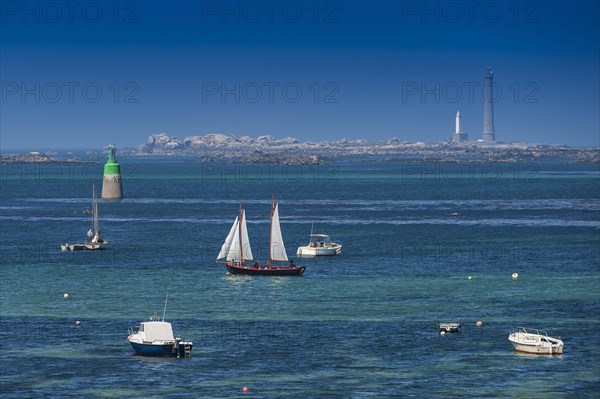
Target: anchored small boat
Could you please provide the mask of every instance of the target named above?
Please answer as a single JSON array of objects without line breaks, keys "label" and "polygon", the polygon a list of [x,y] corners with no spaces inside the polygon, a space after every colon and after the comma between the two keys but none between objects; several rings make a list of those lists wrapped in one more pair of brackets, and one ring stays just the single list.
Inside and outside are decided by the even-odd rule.
[{"label": "anchored small boat", "polygon": [[88,230],[86,242],[82,244],[67,244],[61,245],[61,249],[62,251],[89,250],[96,250],[100,249],[101,245],[107,244],[108,242],[102,239],[100,235],[99,225],[98,218],[98,202],[96,190],[93,184],[93,200],[92,205],[93,223],[92,228]]},{"label": "anchored small boat", "polygon": [[166,300],[165,303],[165,310],[161,321],[156,316],[145,322],[141,322],[137,330],[131,327],[129,329],[129,335],[127,339],[136,353],[141,355],[165,357],[190,357],[193,346],[193,341],[185,341],[178,337],[174,337],[171,323],[164,321],[166,309]]},{"label": "anchored small boat", "polygon": [[523,327],[519,327],[516,331],[512,331],[507,339],[513,344],[515,350],[519,352],[534,354],[544,354],[548,355],[557,354],[562,354],[564,345],[563,341],[558,337],[551,337],[544,331],[540,331],[536,329],[527,329]]},{"label": "anchored small boat", "polygon": [[449,333],[459,333],[461,330],[461,323],[459,322],[438,322],[438,329],[440,332]]},{"label": "anchored small boat", "polygon": [[[269,258],[267,262],[262,266],[257,262],[252,263],[253,257],[249,239],[246,221],[245,211],[241,203],[240,206],[240,211],[234,222],[217,258],[217,262],[221,262],[225,264],[229,273],[234,274],[265,276],[295,276],[300,275],[305,271],[305,267],[301,266],[296,266],[293,261],[288,259],[282,236],[279,220],[278,205],[272,198],[270,229],[270,243]],[[290,262],[286,264],[281,262]]]},{"label": "anchored small boat", "polygon": [[318,256],[330,256],[337,255],[341,253],[342,245],[338,243],[331,241],[329,235],[325,234],[313,234],[311,227],[311,232],[309,240],[309,244],[306,246],[300,246],[297,250],[296,255],[301,257]]}]

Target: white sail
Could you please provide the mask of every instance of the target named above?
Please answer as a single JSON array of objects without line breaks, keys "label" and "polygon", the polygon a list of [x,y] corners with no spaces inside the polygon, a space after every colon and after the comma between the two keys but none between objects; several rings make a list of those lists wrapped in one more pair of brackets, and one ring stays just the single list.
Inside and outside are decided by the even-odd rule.
[{"label": "white sail", "polygon": [[242,213],[242,217],[241,230],[243,250],[243,259],[246,260],[253,260],[253,255],[251,249],[249,237],[246,223],[245,210],[243,210]]},{"label": "white sail", "polygon": [[237,216],[222,246],[219,254],[216,259],[221,259],[226,257],[228,253],[232,243],[234,236],[238,231],[238,218]]},{"label": "white sail", "polygon": [[240,245],[243,245],[243,255],[242,253],[243,260],[253,260],[253,256],[251,250],[246,223],[245,212],[244,209],[241,214],[241,222],[236,217],[236,221],[232,227],[233,234],[231,238],[231,242],[227,250],[226,259],[229,261],[240,262]]},{"label": "white sail", "polygon": [[278,261],[287,261],[288,259],[283,240],[279,221],[278,204],[276,204],[273,213],[271,223],[271,232],[270,249],[271,259]]},{"label": "white sail", "polygon": [[234,229],[234,233],[231,239],[231,242],[227,250],[226,260],[231,261],[236,261],[236,262],[240,260],[240,250],[239,252],[240,245],[239,222],[237,217],[232,229]]}]

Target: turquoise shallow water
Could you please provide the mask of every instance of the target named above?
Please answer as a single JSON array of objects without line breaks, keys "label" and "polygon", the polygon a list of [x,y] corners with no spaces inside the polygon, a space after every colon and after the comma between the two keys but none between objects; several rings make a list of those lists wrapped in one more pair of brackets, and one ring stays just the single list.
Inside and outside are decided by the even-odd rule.
[{"label": "turquoise shallow water", "polygon": [[[3,165],[0,211],[1,389],[3,398],[46,397],[299,397],[529,397],[549,398],[598,397],[600,388],[600,174],[597,165],[543,164],[457,164],[340,163],[306,167],[209,165],[180,159],[156,160],[123,159],[125,200],[100,203],[100,225],[109,248],[103,251],[60,253],[60,243],[81,241],[92,221],[82,211],[90,208],[91,183],[101,181],[92,167]],[[299,278],[257,278],[228,275],[214,260],[243,199],[246,208],[255,258],[266,258],[270,198],[273,191],[280,200],[281,224],[289,255],[306,243],[312,224],[344,244],[341,257],[295,260],[308,270]],[[178,334],[195,342],[191,359],[153,359],[134,356],[126,340],[127,328],[162,310],[165,294],[169,294],[168,318]],[[507,338],[510,329],[521,325],[542,328],[566,341],[563,356],[540,357],[515,354]],[[463,320],[463,333],[441,338],[435,327],[436,320]],[[484,328],[473,325],[482,319]],[[251,394],[240,392],[247,385]]]}]

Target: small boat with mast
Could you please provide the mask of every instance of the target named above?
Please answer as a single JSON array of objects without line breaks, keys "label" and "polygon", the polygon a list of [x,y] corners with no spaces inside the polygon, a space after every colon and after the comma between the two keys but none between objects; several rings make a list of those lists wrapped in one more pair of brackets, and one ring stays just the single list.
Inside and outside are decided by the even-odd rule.
[{"label": "small boat with mast", "polygon": [[68,244],[61,245],[61,250],[65,251],[84,250],[82,249],[93,250],[97,250],[101,248],[101,245],[107,244],[108,242],[102,239],[100,234],[98,216],[98,201],[96,189],[94,183],[93,188],[93,198],[92,205],[93,223],[92,228],[88,230],[87,235],[86,242],[82,244]]},{"label": "small boat with mast", "polygon": [[[305,271],[305,267],[295,265],[292,260],[288,259],[284,244],[279,220],[278,205],[272,197],[270,224],[270,243],[269,258],[265,265],[261,266],[257,261],[253,263],[253,257],[247,229],[245,211],[242,204],[240,204],[240,211],[234,222],[217,258],[217,261],[225,264],[229,273],[234,274],[269,276],[295,276],[300,275]],[[289,262],[287,265],[281,262]]]}]

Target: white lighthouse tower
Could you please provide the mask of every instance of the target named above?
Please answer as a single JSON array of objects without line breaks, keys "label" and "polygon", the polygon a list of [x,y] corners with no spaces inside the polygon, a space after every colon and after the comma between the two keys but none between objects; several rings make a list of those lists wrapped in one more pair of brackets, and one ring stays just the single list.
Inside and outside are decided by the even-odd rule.
[{"label": "white lighthouse tower", "polygon": [[459,134],[461,133],[460,122],[460,113],[461,112],[457,111],[456,117],[455,134]]},{"label": "white lighthouse tower", "polygon": [[461,112],[457,111],[456,116],[455,128],[455,132],[453,136],[453,142],[458,143],[464,142],[468,141],[468,136],[467,134],[462,132],[461,127],[461,118],[460,113]]}]

